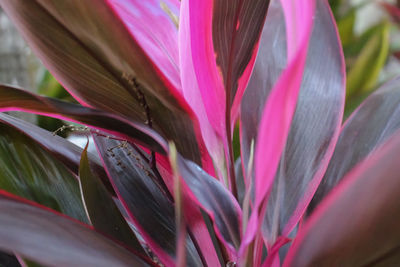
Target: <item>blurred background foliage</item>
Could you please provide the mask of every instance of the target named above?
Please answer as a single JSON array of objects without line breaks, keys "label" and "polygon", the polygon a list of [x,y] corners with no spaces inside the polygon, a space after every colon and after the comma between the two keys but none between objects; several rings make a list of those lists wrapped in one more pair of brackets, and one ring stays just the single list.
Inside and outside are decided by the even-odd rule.
[{"label": "blurred background foliage", "polygon": [[[345,118],[372,92],[385,82],[400,74],[400,0],[370,1],[372,0],[329,0],[337,23],[346,62],[347,82],[347,89]],[[0,9],[0,82],[16,85],[41,94],[72,102],[75,101],[69,94],[49,73],[34,56],[4,13]],[[17,114],[18,116],[31,121],[48,130],[54,132],[66,123],[56,119],[39,116],[31,117],[25,115]],[[236,155],[239,155],[238,131],[235,131],[235,139]],[[56,132],[64,137],[68,135],[68,130]]]},{"label": "blurred background foliage", "polygon": [[398,55],[400,48],[400,34],[399,21],[389,9],[395,10],[400,8],[400,1],[365,1],[331,0],[330,3],[337,23],[346,62],[347,82],[347,88],[345,117],[347,117],[366,97],[383,83],[391,79],[400,74],[400,63]]}]

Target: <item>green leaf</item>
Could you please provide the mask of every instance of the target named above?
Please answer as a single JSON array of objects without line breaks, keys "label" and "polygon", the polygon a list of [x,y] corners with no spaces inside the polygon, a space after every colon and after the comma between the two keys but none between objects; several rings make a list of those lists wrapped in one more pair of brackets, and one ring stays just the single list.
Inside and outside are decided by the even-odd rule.
[{"label": "green leaf", "polygon": [[373,89],[377,82],[380,73],[387,59],[389,50],[389,32],[390,24],[387,22],[383,22],[374,29],[365,45],[362,49],[356,60],[349,70],[347,78],[347,97],[354,97],[358,94],[369,92]]},{"label": "green leaf", "polygon": [[337,25],[339,33],[342,43],[344,46],[353,41],[354,37],[354,30],[353,32],[356,15],[356,9],[352,8],[354,9],[349,10],[344,16],[337,20]]},{"label": "green leaf", "polygon": [[112,237],[135,249],[138,252],[146,256],[146,254],[136,237],[122,215],[105,187],[99,178],[94,176],[90,168],[87,152],[88,143],[82,153],[79,170],[80,186],[82,195],[87,212],[90,220],[95,229]]}]

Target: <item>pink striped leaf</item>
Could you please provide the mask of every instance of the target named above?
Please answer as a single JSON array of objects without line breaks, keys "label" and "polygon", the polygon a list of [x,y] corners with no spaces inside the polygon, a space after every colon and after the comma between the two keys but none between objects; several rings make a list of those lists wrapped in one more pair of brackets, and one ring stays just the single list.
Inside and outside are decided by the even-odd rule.
[{"label": "pink striped leaf", "polygon": [[198,0],[193,1],[183,0],[180,19],[180,40],[181,73],[183,89],[185,97],[195,111],[201,122],[202,127],[206,127],[202,134],[212,139],[207,147],[213,149],[213,142],[225,139],[231,125],[231,121],[225,122],[231,115],[232,106],[232,123],[237,115],[239,104],[253,67],[259,40],[269,1],[259,0],[244,1],[240,0],[229,1],[215,0],[202,1]]},{"label": "pink striped leaf", "polygon": [[255,153],[255,178],[254,182],[255,190],[254,206],[241,248],[241,253],[243,253],[248,245],[254,238],[259,228],[260,222],[260,217],[259,210],[270,192],[282,153],[285,147],[296,105],[304,73],[304,69],[307,55],[309,41],[313,24],[314,9],[315,1],[301,1],[281,0],[282,7],[285,18],[286,32],[286,41],[288,45],[287,52],[288,56],[286,68],[277,80],[264,106],[258,132]]},{"label": "pink striped leaf", "polygon": [[44,265],[55,266],[154,266],[151,261],[139,258],[134,252],[128,250],[101,234],[95,231],[90,227],[54,211],[29,201],[20,198],[0,190],[0,249],[4,251],[13,252]]},{"label": "pink striped leaf", "polygon": [[[172,140],[176,143],[178,151],[186,157],[200,164],[207,162],[207,154],[203,145],[194,115],[175,86],[176,81],[168,81],[171,75],[159,68],[156,64],[160,63],[158,59],[154,62],[142,47],[140,42],[131,34],[131,28],[121,19],[128,19],[117,12],[120,8],[106,0],[73,1],[45,0],[33,0],[28,2],[21,0],[1,0],[0,4],[14,22],[37,55],[56,78],[81,104],[93,107],[128,117],[136,121],[146,122],[164,137]],[[152,1],[153,10],[157,6]],[[163,12],[160,6],[156,11]]]},{"label": "pink striped leaf", "polygon": [[394,80],[387,83],[375,92],[362,103],[359,107],[348,119],[342,129],[335,150],[324,177],[309,207],[308,211],[310,214],[322,200],[343,178],[353,167],[372,154],[374,150],[384,143],[388,138],[400,129],[400,112],[399,108],[400,102],[400,76]]},{"label": "pink striped leaf", "polygon": [[[304,73],[297,104],[290,130],[275,178],[268,204],[263,226],[264,235],[271,244],[281,235],[287,236],[299,220],[311,199],[326,169],[339,133],[343,113],[345,90],[345,83],[344,62],[334,20],[331,14],[327,1],[317,1],[315,16]],[[272,1],[269,10],[261,41],[260,49],[253,73],[243,99],[241,114],[241,145],[243,162],[249,162],[251,140],[258,140],[257,132],[262,116],[264,105],[287,60],[284,16],[282,8],[278,1]],[[248,164],[244,164],[246,174],[248,170]]]},{"label": "pink striped leaf", "polygon": [[400,192],[400,178],[399,180],[400,164],[398,155],[400,150],[400,134],[397,130],[396,134],[370,156],[350,171],[339,185],[329,194],[299,231],[296,239],[288,254],[284,266],[395,266],[400,260],[399,246],[400,242],[400,233],[398,225],[400,210],[399,196]]}]

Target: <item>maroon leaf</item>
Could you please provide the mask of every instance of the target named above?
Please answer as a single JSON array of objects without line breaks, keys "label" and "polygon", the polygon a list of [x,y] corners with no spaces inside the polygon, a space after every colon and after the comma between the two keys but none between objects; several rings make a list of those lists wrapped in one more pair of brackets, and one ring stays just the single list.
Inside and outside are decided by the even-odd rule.
[{"label": "maroon leaf", "polygon": [[88,227],[48,209],[28,201],[18,198],[0,190],[0,248],[5,251],[14,252],[41,264],[53,266],[146,266],[151,265],[151,263],[141,259],[131,252]]},{"label": "maroon leaf", "polygon": [[348,119],[342,129],[340,135],[336,148],[324,177],[309,207],[310,213],[319,203],[340,181],[353,167],[366,158],[378,147],[382,144],[394,133],[400,129],[400,112],[399,108],[400,102],[400,77],[389,82],[379,89],[364,101],[361,105]]},{"label": "maroon leaf", "polygon": [[400,184],[399,174],[400,170],[400,163],[398,155],[400,150],[400,134],[397,130],[395,135],[386,142],[382,147],[378,149],[368,158],[348,173],[344,179],[325,199],[299,231],[296,239],[288,255],[284,266],[390,266],[394,262],[398,263],[400,258],[399,254],[400,234],[398,223],[400,219],[400,204],[399,200]]}]

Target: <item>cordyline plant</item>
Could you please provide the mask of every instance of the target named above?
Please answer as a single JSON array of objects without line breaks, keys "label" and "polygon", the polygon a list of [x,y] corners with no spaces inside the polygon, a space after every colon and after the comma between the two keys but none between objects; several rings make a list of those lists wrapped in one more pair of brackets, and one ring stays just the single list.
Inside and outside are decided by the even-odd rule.
[{"label": "cordyline plant", "polygon": [[[87,132],[97,145],[98,157],[81,149],[62,138],[35,126],[3,114],[0,121],[0,249],[13,254],[25,265],[40,264],[52,266],[280,266],[392,266],[400,262],[400,178],[400,134],[400,79],[390,82],[368,98],[342,126],[345,91],[345,70],[341,46],[328,3],[323,0],[181,0],[0,0],[1,7],[7,12],[43,63],[81,105],[35,95],[10,86],[0,85],[0,109],[31,112],[77,122],[88,127],[71,126]],[[234,164],[233,133],[237,124],[240,129],[241,158]]]}]

